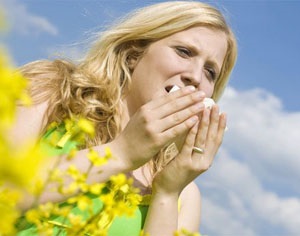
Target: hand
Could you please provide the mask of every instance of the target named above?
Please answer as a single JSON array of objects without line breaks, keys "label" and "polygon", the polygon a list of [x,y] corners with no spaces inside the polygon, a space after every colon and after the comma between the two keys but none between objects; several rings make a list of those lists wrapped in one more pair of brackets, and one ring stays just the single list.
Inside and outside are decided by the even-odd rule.
[{"label": "hand", "polygon": [[202,102],[205,96],[203,92],[195,90],[194,86],[189,86],[180,90],[160,97],[142,106],[130,119],[126,127],[115,141],[122,150],[123,158],[127,163],[128,169],[135,169],[149,161],[161,149],[165,146],[173,142],[176,137],[181,135],[186,132],[198,122],[198,118],[197,114],[203,110],[204,106]]},{"label": "hand", "polygon": [[[198,176],[202,173],[209,169],[222,142],[224,132],[226,125],[226,115],[224,114],[219,115],[219,110],[217,105],[214,105],[211,110],[205,109],[202,114],[200,122],[191,128],[179,153],[164,169],[155,176],[153,183],[153,191],[166,194],[172,194],[174,193],[179,195],[184,188],[186,186]],[[205,153],[200,154],[193,151],[194,146],[202,148]]]}]

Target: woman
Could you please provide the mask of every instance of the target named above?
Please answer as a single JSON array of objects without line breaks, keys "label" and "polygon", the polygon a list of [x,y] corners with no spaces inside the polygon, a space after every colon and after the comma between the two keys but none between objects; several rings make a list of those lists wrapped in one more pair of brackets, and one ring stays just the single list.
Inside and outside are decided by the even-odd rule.
[{"label": "woman", "polygon": [[[218,101],[226,85],[236,59],[236,42],[233,34],[220,12],[212,7],[202,3],[185,1],[160,3],[136,11],[101,35],[81,63],[75,64],[61,60],[32,62],[22,67],[21,71],[30,81],[30,91],[35,105],[30,108],[20,107],[19,118],[13,133],[14,139],[20,142],[31,137],[38,137],[44,134],[48,125],[55,121],[59,124],[66,118],[76,114],[82,116],[96,123],[96,136],[85,143],[86,147],[93,145],[96,151],[103,153],[105,148],[109,147],[115,158],[110,160],[101,170],[94,168],[87,179],[90,183],[107,181],[110,176],[119,173],[125,173],[133,177],[142,194],[152,193],[144,225],[138,226],[151,235],[172,235],[177,229],[184,228],[190,231],[198,231],[200,222],[200,193],[193,180],[210,167],[221,143],[226,125],[226,114],[220,114],[217,104],[210,109],[204,108],[203,99],[208,96]],[[88,152],[84,146],[70,162],[84,172],[89,168],[89,161],[84,157]],[[41,201],[64,201],[66,197],[45,193]],[[62,159],[59,168],[63,168],[71,163]],[[174,85],[180,88],[177,92],[170,92]],[[23,207],[28,207],[31,202],[28,198]],[[134,235],[124,231],[122,235]]]}]

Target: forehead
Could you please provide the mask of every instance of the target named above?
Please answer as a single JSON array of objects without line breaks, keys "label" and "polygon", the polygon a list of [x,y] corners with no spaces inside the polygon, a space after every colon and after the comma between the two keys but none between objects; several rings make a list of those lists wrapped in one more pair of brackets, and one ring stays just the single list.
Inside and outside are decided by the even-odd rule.
[{"label": "forehead", "polygon": [[205,52],[210,59],[214,59],[217,63],[217,64],[222,65],[225,56],[227,51],[227,34],[223,31],[206,27],[200,26],[196,26],[198,27],[193,27],[186,30],[180,31],[158,41],[155,43],[161,44],[165,44],[169,45],[176,44],[183,44],[183,46],[187,46],[191,47],[196,50],[197,54],[202,54]]},{"label": "forehead", "polygon": [[177,32],[161,40],[166,40],[183,39],[188,42],[194,43],[197,44],[202,43],[203,40],[215,41],[219,41],[221,43],[227,42],[227,38],[226,34],[222,31],[217,29],[210,28],[202,26],[197,26],[181,31]]}]

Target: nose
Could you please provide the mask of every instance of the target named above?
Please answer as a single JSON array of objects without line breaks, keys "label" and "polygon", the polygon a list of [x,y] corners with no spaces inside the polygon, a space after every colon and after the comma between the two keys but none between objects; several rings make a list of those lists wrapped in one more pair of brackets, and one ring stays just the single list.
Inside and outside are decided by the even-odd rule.
[{"label": "nose", "polygon": [[186,86],[191,85],[197,88],[198,88],[202,80],[203,73],[202,72],[202,65],[197,64],[192,66],[186,71],[181,75],[181,79],[184,85]]}]

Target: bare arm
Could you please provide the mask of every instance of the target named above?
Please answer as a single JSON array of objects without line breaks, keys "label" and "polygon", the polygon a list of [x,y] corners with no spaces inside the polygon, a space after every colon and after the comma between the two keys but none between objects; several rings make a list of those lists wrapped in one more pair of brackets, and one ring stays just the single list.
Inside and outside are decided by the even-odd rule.
[{"label": "bare arm", "polygon": [[[14,145],[25,145],[29,141],[35,141],[39,138],[41,129],[45,126],[46,120],[43,118],[47,108],[47,102],[45,102],[40,104],[28,107],[21,106],[17,108],[16,120],[14,125],[8,134],[8,140]],[[121,148],[118,141],[102,145],[93,148],[101,154],[104,154],[106,146],[110,148],[115,157],[109,161],[106,165],[99,167],[94,167],[90,173],[87,181],[90,183],[101,182],[107,181],[109,177],[115,174],[128,171],[131,168],[123,161],[122,156]],[[86,173],[90,166],[90,162],[86,156],[88,151],[87,149],[78,151],[77,156],[72,161],[66,160],[66,156],[46,158],[43,161],[43,165],[40,170],[40,173],[36,173],[38,178],[46,179],[49,172],[56,164],[58,158],[60,158],[58,169],[65,170],[71,165],[76,166],[82,173]],[[40,203],[51,201],[58,202],[65,200],[67,197],[55,192],[46,190],[40,199]],[[29,208],[32,204],[34,200],[33,196],[27,194],[26,198],[20,204],[20,208],[24,210]],[[66,185],[69,181],[65,181]]]},{"label": "bare arm", "polygon": [[[219,115],[218,107],[214,106],[211,111],[206,109],[203,113],[201,120],[198,124],[191,128],[186,138],[181,151],[163,170],[156,175],[153,182],[153,197],[145,224],[145,232],[152,236],[165,235],[172,235],[177,229],[184,228],[190,231],[197,231],[200,223],[200,195],[193,184],[190,184],[194,179],[209,168],[213,160],[222,141],[223,135],[226,125],[226,119],[225,115]],[[178,216],[177,209],[177,204],[180,193],[182,196],[182,208]],[[194,153],[193,148],[194,146],[206,149],[204,154]]]},{"label": "bare arm", "polygon": [[200,219],[201,205],[200,193],[196,185],[192,182],[185,188],[179,196],[176,194],[172,194],[154,193],[149,207],[145,229],[146,232],[151,232],[150,235],[174,235],[174,232],[178,229],[186,229],[192,232],[199,232]]},{"label": "bare arm", "polygon": [[[126,127],[116,139],[109,143],[93,147],[100,155],[104,155],[104,148],[109,147],[112,153],[115,158],[111,159],[103,166],[93,168],[88,177],[88,183],[94,183],[105,182],[109,177],[118,173],[125,173],[135,169],[143,165],[147,162],[164,146],[191,128],[196,123],[195,116],[203,107],[198,104],[203,100],[204,95],[190,88],[186,88],[180,91],[163,96],[144,105],[137,112],[129,121]],[[28,137],[38,137],[40,130],[43,125],[43,117],[47,108],[47,103],[28,108],[23,107],[19,109],[16,125],[10,134],[11,140],[18,140],[24,143]],[[77,167],[82,173],[86,173],[90,165],[89,159],[85,158],[88,150],[79,150],[75,158],[70,161],[66,161],[65,156],[61,157],[58,168],[64,170],[71,164]],[[63,201],[68,197],[55,193],[45,192],[42,198],[42,202],[51,201]],[[41,171],[44,174],[53,167],[56,157],[48,159],[46,164]],[[22,206],[25,210],[31,203],[33,199],[26,199],[26,201]],[[64,182],[68,183],[68,179]]]},{"label": "bare arm", "polygon": [[180,197],[180,206],[178,222],[178,229],[189,229],[190,232],[199,232],[201,213],[201,197],[200,192],[197,186],[194,182],[191,182],[183,191]]},{"label": "bare arm", "polygon": [[41,129],[46,125],[43,122],[43,118],[45,113],[48,106],[47,102],[43,102],[43,103],[37,105],[31,106],[18,106],[16,112],[16,119],[14,125],[10,131],[8,135],[8,138],[13,144],[16,143],[19,145],[21,145],[25,143],[29,140],[37,140],[40,134]]}]

